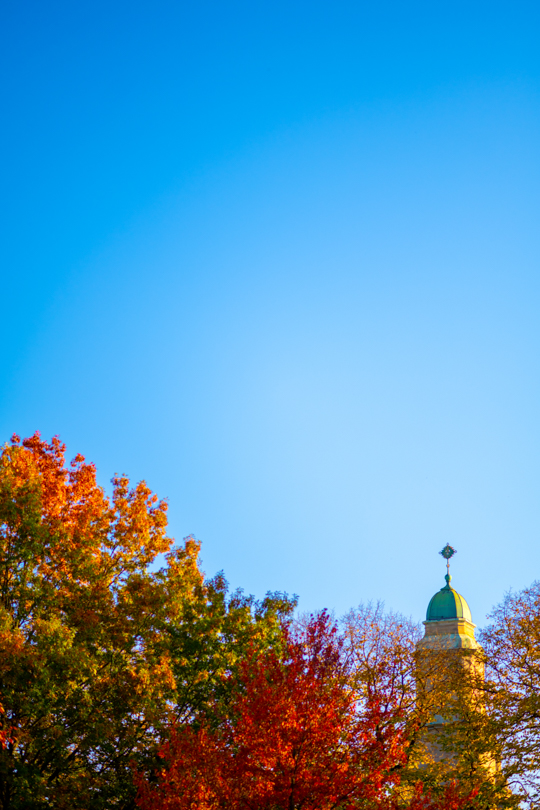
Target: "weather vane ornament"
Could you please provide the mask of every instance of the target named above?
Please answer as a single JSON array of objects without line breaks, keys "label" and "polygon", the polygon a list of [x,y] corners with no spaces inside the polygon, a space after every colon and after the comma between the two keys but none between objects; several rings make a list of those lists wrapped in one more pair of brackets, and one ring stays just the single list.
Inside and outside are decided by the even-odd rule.
[{"label": "weather vane ornament", "polygon": [[451,574],[450,576],[449,569],[450,560],[457,552],[451,545],[447,543],[445,547],[439,553],[445,558],[447,567],[447,575],[446,573],[445,578],[448,588],[451,578]]}]

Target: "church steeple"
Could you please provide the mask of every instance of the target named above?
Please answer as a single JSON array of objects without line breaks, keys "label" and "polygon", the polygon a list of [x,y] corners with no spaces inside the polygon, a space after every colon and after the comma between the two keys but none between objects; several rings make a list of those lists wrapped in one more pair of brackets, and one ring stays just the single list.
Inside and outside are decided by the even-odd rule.
[{"label": "church steeple", "polygon": [[[463,750],[458,746],[454,752],[452,748],[453,733],[461,734],[466,728],[467,720],[462,708],[483,710],[481,683],[484,677],[484,667],[481,648],[475,637],[471,614],[465,599],[450,586],[449,560],[457,551],[447,544],[441,553],[447,563],[446,584],[432,598],[428,607],[424,637],[417,642],[417,685],[420,704],[427,708],[430,716],[423,733],[423,742],[425,746],[425,758],[422,763],[423,768],[445,765],[451,770],[463,755]],[[476,767],[491,777],[497,773],[497,763],[489,752],[480,753],[473,751],[472,756]],[[446,776],[439,774],[438,779],[448,779],[448,771]],[[468,759],[467,768],[472,764]]]}]

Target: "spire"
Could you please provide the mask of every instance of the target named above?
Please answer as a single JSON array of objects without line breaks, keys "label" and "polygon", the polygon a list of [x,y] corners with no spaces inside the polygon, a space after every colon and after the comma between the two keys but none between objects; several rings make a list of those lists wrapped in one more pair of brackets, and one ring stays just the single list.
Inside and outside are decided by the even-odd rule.
[{"label": "spire", "polygon": [[474,626],[469,607],[465,599],[455,589],[451,587],[450,560],[457,552],[448,542],[439,554],[446,560],[447,572],[445,576],[445,584],[430,600],[427,611],[425,624],[425,637],[418,642],[419,649],[440,650],[475,649],[479,646],[474,637]]},{"label": "spire", "polygon": [[439,553],[446,559],[447,573],[445,576],[446,588],[450,589],[450,583],[452,578],[450,574],[449,568],[450,564],[450,559],[458,552],[451,545],[447,543],[445,547]]},{"label": "spire", "polygon": [[446,585],[441,588],[432,598],[429,604],[426,617],[427,622],[435,622],[459,619],[464,619],[469,622],[472,622],[470,610],[465,599],[451,587],[450,583],[452,578],[449,572],[449,560],[458,552],[451,546],[447,543],[440,553],[446,561],[447,568],[447,572],[445,576]]}]

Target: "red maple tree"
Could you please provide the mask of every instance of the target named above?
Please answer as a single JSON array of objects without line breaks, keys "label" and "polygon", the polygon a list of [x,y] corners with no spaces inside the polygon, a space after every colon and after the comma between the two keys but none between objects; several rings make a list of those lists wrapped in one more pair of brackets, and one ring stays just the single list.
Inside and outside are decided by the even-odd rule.
[{"label": "red maple tree", "polygon": [[[399,708],[385,705],[376,697],[362,698],[349,685],[346,656],[337,628],[324,612],[309,621],[303,630],[284,629],[283,650],[248,656],[242,667],[227,717],[217,723],[203,722],[199,727],[187,726],[175,729],[160,753],[166,766],[157,774],[157,784],[138,777],[138,806],[144,810],[321,810],[349,810],[361,808],[396,808],[395,789],[399,782],[399,768],[405,761],[408,742],[399,722]],[[413,810],[436,808],[418,787],[408,805]],[[465,805],[454,790],[457,802],[449,805],[457,808]]]}]

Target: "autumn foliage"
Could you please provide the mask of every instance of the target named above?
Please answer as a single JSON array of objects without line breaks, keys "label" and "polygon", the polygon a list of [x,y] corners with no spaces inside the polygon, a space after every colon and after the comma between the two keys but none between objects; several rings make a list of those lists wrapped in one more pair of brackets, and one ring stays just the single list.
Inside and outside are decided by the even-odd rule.
[{"label": "autumn foliage", "polygon": [[[232,672],[247,645],[267,647],[279,633],[279,616],[291,611],[292,603],[278,594],[259,603],[238,593],[229,597],[223,576],[206,582],[198,566],[199,544],[190,537],[176,549],[167,535],[166,503],[158,500],[143,481],[132,488],[124,475],[113,478],[110,498],[96,482],[95,468],[80,456],[66,466],[63,446],[57,438],[46,444],[38,434],[21,442],[17,436],[0,454],[0,705],[0,808],[127,808],[133,805],[132,760],[141,768],[149,767],[169,723],[188,719],[208,704],[226,700],[222,672]],[[150,568],[159,553],[165,553],[165,567],[157,571]]]},{"label": "autumn foliage", "polygon": [[[431,703],[426,698],[415,650],[417,627],[399,617],[368,606],[354,611],[339,625],[325,613],[300,621],[292,619],[295,601],[277,592],[259,601],[238,591],[231,594],[222,573],[206,580],[199,566],[199,543],[191,536],[176,546],[167,534],[167,508],[142,481],[133,486],[124,475],[114,476],[109,494],[97,483],[95,467],[79,455],[68,465],[60,439],[46,442],[37,434],[22,441],[16,436],[0,451],[0,810],[150,810],[463,810],[513,806],[506,782],[514,772],[525,786],[537,761],[540,626],[538,588],[505,603],[486,632],[486,697],[448,726],[451,758],[427,767],[425,730],[441,702],[429,671]],[[500,764],[496,779],[483,767],[495,740]],[[461,687],[445,669],[440,681],[446,694],[458,695]]]},{"label": "autumn foliage", "polygon": [[399,791],[401,768],[406,763],[408,743],[399,706],[375,694],[366,699],[352,685],[344,641],[326,613],[311,618],[303,629],[285,628],[282,654],[270,651],[261,656],[251,653],[238,671],[227,716],[218,722],[176,727],[161,752],[164,765],[159,769],[157,782],[138,776],[138,806],[144,810],[293,810],[350,810],[369,807],[390,810],[399,806],[417,810],[463,808],[474,799],[472,792],[465,795],[453,785],[448,786],[440,803],[424,793],[421,783],[414,786],[405,802]]}]

